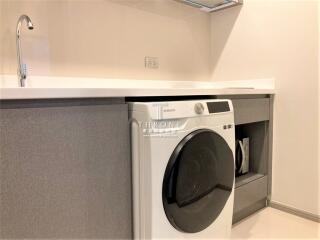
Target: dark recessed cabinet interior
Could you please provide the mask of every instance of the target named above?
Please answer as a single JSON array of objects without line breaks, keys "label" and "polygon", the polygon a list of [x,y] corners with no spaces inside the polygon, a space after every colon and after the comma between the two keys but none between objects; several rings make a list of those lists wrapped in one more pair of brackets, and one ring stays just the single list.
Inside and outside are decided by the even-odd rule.
[{"label": "dark recessed cabinet interior", "polygon": [[249,172],[236,176],[235,185],[235,189],[243,185],[265,176],[267,175],[267,161],[268,153],[267,155],[268,143],[268,129],[269,121],[261,121],[263,122],[258,122],[246,124],[236,125],[235,131],[236,139],[239,140],[246,138],[249,139]]}]

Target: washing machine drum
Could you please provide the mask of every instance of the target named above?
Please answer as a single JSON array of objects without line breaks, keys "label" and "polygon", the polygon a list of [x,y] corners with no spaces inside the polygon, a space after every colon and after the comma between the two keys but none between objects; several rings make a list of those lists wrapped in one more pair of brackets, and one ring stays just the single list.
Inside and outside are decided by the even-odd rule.
[{"label": "washing machine drum", "polygon": [[163,204],[166,215],[172,226],[180,231],[190,233],[195,233],[203,230],[212,224],[217,218],[223,209],[232,191],[234,179],[234,160],[232,151],[225,140],[218,134],[211,130],[204,129],[193,132],[186,136],[177,146],[171,156],[166,169],[163,181],[162,196]]}]

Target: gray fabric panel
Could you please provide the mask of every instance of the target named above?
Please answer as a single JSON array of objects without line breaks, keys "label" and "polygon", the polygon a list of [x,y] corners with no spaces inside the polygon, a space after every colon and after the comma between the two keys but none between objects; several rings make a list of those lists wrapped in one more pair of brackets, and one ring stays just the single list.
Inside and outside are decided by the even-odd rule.
[{"label": "gray fabric panel", "polygon": [[127,239],[132,238],[131,205],[131,175],[129,153],[127,105],[123,104],[114,105],[53,107],[48,108],[0,109],[0,204],[0,238],[74,238]]}]

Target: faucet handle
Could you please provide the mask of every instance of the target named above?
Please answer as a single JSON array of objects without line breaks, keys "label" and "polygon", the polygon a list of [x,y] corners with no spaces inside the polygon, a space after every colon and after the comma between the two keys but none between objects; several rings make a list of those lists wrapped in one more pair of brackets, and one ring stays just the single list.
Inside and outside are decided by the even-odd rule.
[{"label": "faucet handle", "polygon": [[23,63],[20,68],[17,69],[17,73],[20,78],[26,78],[27,74],[27,65]]},{"label": "faucet handle", "polygon": [[18,73],[20,80],[19,78],[20,82],[20,86],[22,87],[25,87],[25,84],[26,80],[25,82],[27,75],[27,65],[23,63],[21,66],[21,69],[18,69]]},{"label": "faucet handle", "polygon": [[26,78],[27,74],[27,64],[23,63],[22,68],[23,73],[23,77]]}]

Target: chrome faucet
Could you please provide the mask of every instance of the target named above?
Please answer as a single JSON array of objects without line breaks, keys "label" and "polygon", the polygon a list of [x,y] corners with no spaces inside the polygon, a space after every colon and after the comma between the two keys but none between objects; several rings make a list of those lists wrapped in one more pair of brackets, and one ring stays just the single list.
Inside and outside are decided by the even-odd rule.
[{"label": "chrome faucet", "polygon": [[30,18],[26,15],[21,15],[18,20],[16,28],[16,43],[17,51],[18,69],[18,75],[21,87],[25,87],[25,82],[27,75],[27,71],[26,64],[24,64],[22,58],[22,54],[20,40],[21,26],[23,21],[25,20],[28,28],[30,30],[34,29],[33,28],[33,24]]}]

